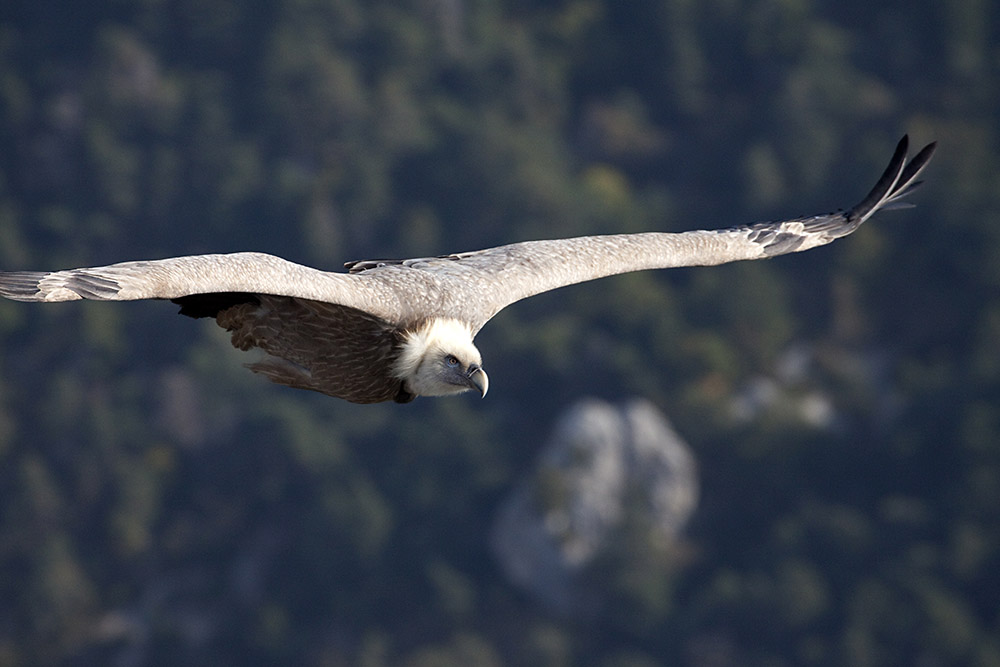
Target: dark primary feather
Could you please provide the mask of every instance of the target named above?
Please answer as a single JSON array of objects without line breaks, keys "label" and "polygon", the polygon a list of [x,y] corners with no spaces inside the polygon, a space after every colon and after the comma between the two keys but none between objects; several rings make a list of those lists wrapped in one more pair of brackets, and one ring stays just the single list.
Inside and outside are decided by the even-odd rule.
[{"label": "dark primary feather", "polygon": [[749,240],[761,244],[767,256],[775,256],[792,252],[799,248],[810,234],[820,234],[832,240],[849,234],[878,210],[887,210],[908,205],[899,201],[913,192],[922,182],[915,180],[926,166],[936,149],[936,142],[927,145],[907,164],[908,137],[904,136],[898,144],[888,166],[872,189],[862,201],[847,211],[802,219],[802,232],[782,230],[782,222],[757,223],[746,227],[749,231]]},{"label": "dark primary feather", "polygon": [[906,154],[908,146],[908,137],[904,136],[899,143],[889,165],[872,190],[862,201],[844,214],[846,221],[851,224],[844,226],[841,235],[845,235],[851,232],[864,220],[871,216],[875,211],[890,209],[899,205],[901,199],[912,193],[921,183],[917,178],[929,162],[936,149],[936,142],[932,142],[920,150],[907,165]]},{"label": "dark primary feather", "polygon": [[39,285],[40,280],[47,274],[43,272],[12,271],[3,273],[0,282],[0,296],[10,299],[25,301],[34,300],[40,292]]}]

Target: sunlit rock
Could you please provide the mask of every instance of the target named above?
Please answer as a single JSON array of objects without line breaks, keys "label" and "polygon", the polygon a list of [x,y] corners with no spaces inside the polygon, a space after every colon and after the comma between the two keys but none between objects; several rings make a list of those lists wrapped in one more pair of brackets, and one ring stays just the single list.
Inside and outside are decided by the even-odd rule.
[{"label": "sunlit rock", "polygon": [[500,510],[493,531],[493,550],[510,580],[559,612],[578,615],[597,613],[610,598],[619,596],[612,582],[621,570],[640,565],[669,575],[676,562],[672,548],[697,503],[698,489],[695,461],[691,453],[660,411],[646,400],[632,400],[619,407],[589,398],[572,407],[561,419],[532,472],[515,489]]}]

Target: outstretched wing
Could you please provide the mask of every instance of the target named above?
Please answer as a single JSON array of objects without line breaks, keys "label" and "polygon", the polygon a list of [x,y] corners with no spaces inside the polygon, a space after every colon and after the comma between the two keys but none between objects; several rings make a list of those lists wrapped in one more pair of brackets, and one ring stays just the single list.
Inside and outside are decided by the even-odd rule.
[{"label": "outstretched wing", "polygon": [[[851,233],[877,211],[909,206],[902,200],[919,185],[918,177],[933,155],[935,143],[926,146],[907,164],[908,139],[905,135],[899,142],[887,168],[871,192],[850,210],[811,217],[755,224],[727,229],[678,233],[647,233],[582,237],[558,240],[531,241],[443,257],[406,260],[394,264],[433,273],[449,280],[453,286],[451,297],[456,315],[472,323],[476,331],[501,309],[519,300],[560,287],[626,272],[686,266],[715,265],[740,260],[762,259],[817,247]],[[363,275],[391,268],[389,261],[348,263],[348,268]]]},{"label": "outstretched wing", "polygon": [[936,144],[927,145],[907,164],[907,137],[902,138],[884,174],[866,198],[847,212],[711,231],[628,234],[526,242],[435,258],[348,262],[349,274],[324,272],[261,253],[190,256],[53,272],[0,272],[0,296],[21,301],[176,299],[193,295],[262,294],[302,298],[350,307],[403,326],[435,315],[463,320],[476,331],[501,309],[519,300],[563,286],[630,271],[698,265],[714,265],[738,260],[759,259],[810,249],[850,233],[877,211],[907,205],[900,201],[919,184],[916,179],[931,158]]},{"label": "outstretched wing", "polygon": [[295,297],[338,304],[366,312],[395,323],[410,306],[400,302],[399,292],[374,277],[325,272],[262,253],[243,253],[188,256],[157,260],[127,262],[106,266],[51,272],[0,272],[0,296],[19,301],[51,302],[84,299],[107,300],[174,299],[199,294],[242,293]]}]

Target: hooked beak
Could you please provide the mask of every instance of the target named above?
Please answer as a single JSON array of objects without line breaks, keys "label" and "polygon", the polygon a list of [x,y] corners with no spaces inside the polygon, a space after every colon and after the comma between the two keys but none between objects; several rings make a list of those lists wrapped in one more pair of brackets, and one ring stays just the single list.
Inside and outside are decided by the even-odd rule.
[{"label": "hooked beak", "polygon": [[475,389],[480,392],[482,399],[486,396],[489,385],[488,376],[479,365],[472,365],[469,370],[469,373],[467,377],[470,387]]}]

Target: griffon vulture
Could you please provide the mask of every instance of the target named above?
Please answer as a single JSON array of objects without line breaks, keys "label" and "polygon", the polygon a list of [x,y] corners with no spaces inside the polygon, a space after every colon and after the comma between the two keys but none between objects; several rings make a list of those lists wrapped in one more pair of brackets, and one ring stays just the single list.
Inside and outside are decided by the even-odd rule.
[{"label": "griffon vulture", "polygon": [[904,135],[883,175],[868,196],[850,210],[823,215],[708,231],[624,234],[522,242],[478,251],[426,258],[348,262],[347,273],[325,272],[262,253],[208,254],[52,272],[0,272],[0,296],[21,301],[51,302],[84,299],[107,300],[169,299],[180,306],[180,313],[195,318],[212,317],[232,335],[232,344],[239,349],[259,348],[268,354],[248,368],[282,385],[312,390],[358,403],[407,402],[418,396],[450,395],[472,390],[485,397],[489,382],[473,337],[498,311],[519,300],[560,287],[626,272],[759,259],[811,249],[849,234],[879,210],[905,206],[899,201],[912,191],[936,147],[932,142],[907,163],[908,140]]}]

